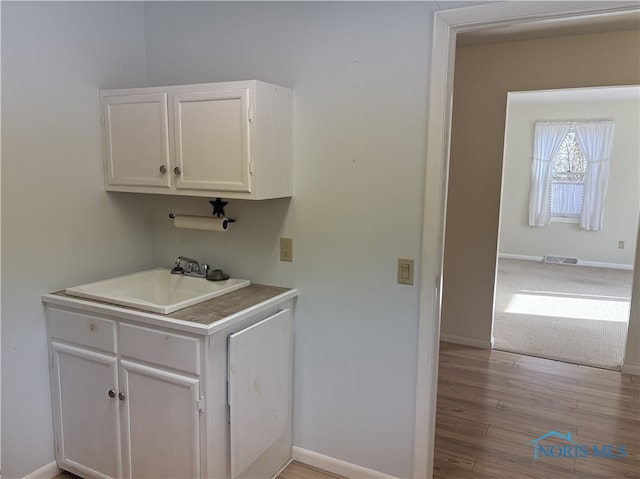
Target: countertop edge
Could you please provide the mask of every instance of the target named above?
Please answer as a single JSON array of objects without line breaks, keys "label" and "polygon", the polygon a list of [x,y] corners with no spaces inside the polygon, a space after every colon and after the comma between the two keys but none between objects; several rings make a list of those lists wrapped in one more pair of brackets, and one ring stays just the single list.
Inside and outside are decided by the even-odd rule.
[{"label": "countertop edge", "polygon": [[142,311],[75,297],[63,296],[47,293],[41,295],[42,303],[77,309],[96,314],[105,314],[119,318],[140,323],[158,326],[204,335],[211,335],[232,325],[241,320],[271,307],[275,304],[293,299],[298,296],[298,291],[295,287],[282,293],[209,324],[204,324],[172,318],[161,314]]}]

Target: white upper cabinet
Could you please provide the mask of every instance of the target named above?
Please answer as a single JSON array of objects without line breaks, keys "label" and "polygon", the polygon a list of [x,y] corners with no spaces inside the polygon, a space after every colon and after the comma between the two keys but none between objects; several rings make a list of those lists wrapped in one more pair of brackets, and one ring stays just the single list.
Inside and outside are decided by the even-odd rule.
[{"label": "white upper cabinet", "polygon": [[292,93],[289,89],[253,80],[235,82],[101,91],[105,165],[105,188],[109,191],[119,191],[246,199],[264,199],[292,196]]}]

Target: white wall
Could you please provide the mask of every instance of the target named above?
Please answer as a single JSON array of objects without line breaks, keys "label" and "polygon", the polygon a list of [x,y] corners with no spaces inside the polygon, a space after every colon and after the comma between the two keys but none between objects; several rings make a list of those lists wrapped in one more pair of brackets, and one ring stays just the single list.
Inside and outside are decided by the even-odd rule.
[{"label": "white wall", "polygon": [[105,194],[102,182],[98,89],[131,86],[143,86],[145,82],[143,12],[141,4],[113,2],[98,3],[90,2],[2,2],[2,351],[2,479],[22,477],[54,460],[45,323],[40,297],[42,293],[100,278],[138,270],[152,265],[148,211],[143,197]]},{"label": "white wall", "polygon": [[[499,253],[529,256],[541,256],[548,255],[576,257],[581,261],[586,261],[626,265],[632,267],[634,260],[638,213],[640,209],[640,137],[640,102],[636,100],[609,100],[576,102],[532,103],[519,101],[517,93],[508,101],[500,224]],[[601,118],[613,119],[615,123],[615,134],[611,158],[611,166],[603,229],[597,232],[581,230],[577,224],[553,223],[541,228],[529,228],[528,223],[528,207],[531,159],[533,154],[533,135],[535,122],[539,120],[588,120]],[[625,249],[618,249],[618,240],[625,241]]]},{"label": "white wall", "polygon": [[[174,229],[167,217],[168,212],[207,214],[210,208],[206,200],[159,198],[153,204],[156,262],[169,266],[178,254],[190,255],[253,281],[297,287],[301,290],[296,313],[295,349],[294,442],[297,446],[401,477],[409,477],[412,467],[419,285],[403,286],[396,283],[397,257],[415,258],[418,266],[420,253],[428,75],[433,3],[241,3],[230,4],[157,2],[145,5],[148,84],[155,85],[255,78],[294,88],[294,198],[255,203],[232,200],[225,211],[239,220],[225,235]],[[278,262],[278,237],[293,237],[294,263]]]}]

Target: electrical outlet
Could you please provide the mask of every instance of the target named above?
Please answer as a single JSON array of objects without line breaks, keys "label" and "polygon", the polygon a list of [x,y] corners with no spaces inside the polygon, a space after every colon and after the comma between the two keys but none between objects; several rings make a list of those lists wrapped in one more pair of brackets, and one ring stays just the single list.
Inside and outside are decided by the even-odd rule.
[{"label": "electrical outlet", "polygon": [[280,261],[293,262],[293,246],[291,238],[280,238]]},{"label": "electrical outlet", "polygon": [[625,247],[625,241],[623,240],[619,240],[618,244],[618,248],[620,249],[624,249]]}]

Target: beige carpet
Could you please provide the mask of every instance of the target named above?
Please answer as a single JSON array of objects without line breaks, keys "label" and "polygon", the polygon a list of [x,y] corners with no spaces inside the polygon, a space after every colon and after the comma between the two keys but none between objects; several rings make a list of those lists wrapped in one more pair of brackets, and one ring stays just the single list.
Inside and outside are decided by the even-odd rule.
[{"label": "beige carpet", "polygon": [[633,271],[506,259],[500,259],[498,268],[493,331],[496,349],[597,367],[620,370],[622,365],[627,332]]}]

